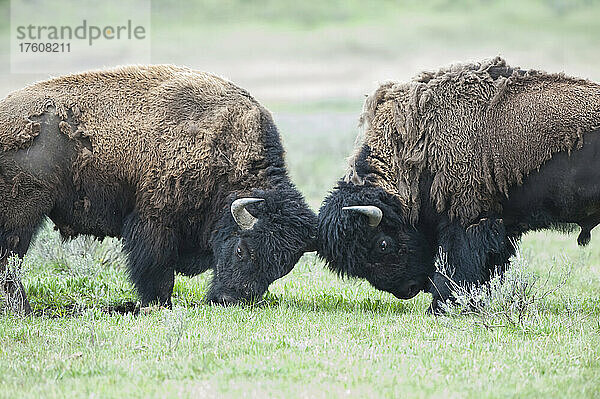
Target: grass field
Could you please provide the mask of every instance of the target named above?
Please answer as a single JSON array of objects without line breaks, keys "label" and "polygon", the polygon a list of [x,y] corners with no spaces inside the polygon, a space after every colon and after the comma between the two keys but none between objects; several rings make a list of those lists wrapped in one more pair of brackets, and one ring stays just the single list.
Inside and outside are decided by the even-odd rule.
[{"label": "grass field", "polygon": [[418,397],[437,396],[460,397],[598,397],[600,384],[600,244],[594,241],[588,249],[577,249],[574,237],[546,233],[529,236],[523,243],[522,258],[511,271],[531,279],[531,273],[540,277],[532,292],[547,297],[535,301],[519,323],[516,310],[482,317],[461,315],[437,317],[424,315],[430,297],[424,293],[409,301],[400,301],[361,282],[341,280],[324,269],[323,264],[308,253],[290,274],[272,285],[263,306],[222,308],[202,304],[209,277],[177,278],[173,311],[157,310],[149,314],[136,316],[109,312],[110,307],[136,298],[123,270],[117,242],[110,240],[100,245],[80,239],[57,250],[57,238],[51,230],[44,231],[25,262],[26,286],[37,312],[44,314],[24,319],[9,315],[0,317],[0,397],[202,397],[206,396],[249,397],[306,397],[357,396]]},{"label": "grass field", "polygon": [[[252,307],[211,307],[202,303],[211,274],[176,280],[173,310],[158,310],[136,316],[115,311],[137,298],[124,270],[124,260],[118,240],[97,241],[84,237],[62,244],[50,224],[42,231],[22,264],[23,281],[37,316],[25,318],[0,314],[0,398],[103,397],[519,397],[600,397],[600,237],[583,249],[576,246],[576,236],[547,232],[527,235],[506,281],[516,284],[517,295],[509,295],[512,285],[504,285],[491,305],[479,314],[433,317],[425,314],[431,296],[423,293],[406,302],[374,289],[364,282],[337,278],[314,254],[306,254],[290,274],[272,284],[263,304]],[[591,0],[485,1],[342,1],[326,2],[214,0],[187,4],[157,0],[153,2],[152,43],[154,61],[183,64],[224,74],[250,91],[272,110],[287,149],[290,174],[315,210],[345,168],[344,158],[351,153],[363,96],[386,78],[406,79],[419,70],[454,61],[501,54],[516,65],[568,72],[600,81],[600,2]],[[41,76],[0,73],[0,96]],[[7,44],[0,41],[0,62],[8,60]],[[0,15],[8,16],[8,2],[0,0]],[[1,35],[9,25],[0,25]]]}]

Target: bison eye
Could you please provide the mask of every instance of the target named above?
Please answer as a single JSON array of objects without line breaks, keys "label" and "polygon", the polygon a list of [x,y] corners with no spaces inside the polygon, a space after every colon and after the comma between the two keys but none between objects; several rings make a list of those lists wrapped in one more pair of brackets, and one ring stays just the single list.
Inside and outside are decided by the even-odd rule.
[{"label": "bison eye", "polygon": [[242,260],[243,258],[243,251],[241,247],[241,246],[238,245],[236,248],[236,255],[238,258],[238,259]]},{"label": "bison eye", "polygon": [[379,244],[379,249],[381,252],[385,252],[387,248],[388,245],[386,241],[385,240],[381,240]]}]

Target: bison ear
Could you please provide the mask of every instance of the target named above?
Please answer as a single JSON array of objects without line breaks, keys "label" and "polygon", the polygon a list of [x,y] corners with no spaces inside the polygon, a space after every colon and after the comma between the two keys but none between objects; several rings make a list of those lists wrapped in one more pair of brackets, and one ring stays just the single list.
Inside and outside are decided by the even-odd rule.
[{"label": "bison ear", "polygon": [[246,206],[256,203],[264,201],[264,199],[258,198],[242,198],[236,200],[232,202],[230,210],[233,217],[238,226],[243,230],[248,230],[253,228],[258,219],[251,214],[246,210]]},{"label": "bison ear", "polygon": [[369,226],[373,228],[377,227],[380,223],[383,217],[383,213],[379,207],[371,205],[366,206],[353,206],[343,207],[342,210],[357,212],[364,215],[368,217],[369,221]]}]

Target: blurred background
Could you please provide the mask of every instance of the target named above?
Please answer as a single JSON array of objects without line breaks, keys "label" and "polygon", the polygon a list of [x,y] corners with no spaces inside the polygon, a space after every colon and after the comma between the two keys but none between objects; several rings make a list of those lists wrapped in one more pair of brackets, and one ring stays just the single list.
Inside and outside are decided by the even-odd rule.
[{"label": "blurred background", "polygon": [[[516,0],[496,1],[490,0],[374,1],[352,0],[204,0],[200,1],[152,0],[151,5],[151,63],[175,63],[222,75],[248,90],[272,111],[282,134],[292,177],[315,209],[344,171],[346,157],[350,154],[357,131],[357,121],[365,96],[386,80],[407,80],[423,69],[434,69],[457,61],[474,60],[501,55],[513,66],[541,69],[600,80],[600,0]],[[10,27],[10,1],[0,0],[0,37],[5,38],[0,43],[0,96],[49,75],[10,74],[8,34]],[[107,67],[123,63],[118,56],[102,60]],[[52,2],[39,1],[41,13]]]}]

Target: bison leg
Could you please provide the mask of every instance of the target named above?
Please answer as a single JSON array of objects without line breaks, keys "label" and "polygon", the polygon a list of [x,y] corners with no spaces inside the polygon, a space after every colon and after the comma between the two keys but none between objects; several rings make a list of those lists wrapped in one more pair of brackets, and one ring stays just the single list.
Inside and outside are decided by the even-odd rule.
[{"label": "bison leg", "polygon": [[581,231],[577,239],[578,245],[581,246],[585,246],[590,243],[591,237],[591,230],[600,223],[600,214],[594,214],[587,217],[585,221],[579,222],[580,228],[581,226]]},{"label": "bison leg", "polygon": [[9,263],[10,257],[16,255],[21,259],[25,254],[29,246],[34,229],[22,229],[19,231],[15,231],[8,233],[0,230],[0,291],[4,298],[5,305],[15,313],[27,315],[31,313],[31,307],[27,298],[25,290],[19,276],[19,270],[11,267]]},{"label": "bison leg", "polygon": [[[50,174],[45,176],[40,180],[28,173],[27,165],[37,165],[36,160],[42,162],[37,158],[30,158],[25,162],[25,158],[33,154],[41,155],[34,145],[26,149],[15,152],[3,152],[0,156],[0,271],[5,278],[2,282],[2,289],[6,299],[16,305],[15,310],[21,313],[29,313],[31,310],[21,283],[18,274],[10,275],[11,269],[8,265],[8,259],[15,254],[21,259],[28,250],[32,236],[41,224],[45,215],[47,215],[54,205],[56,196],[59,191],[58,187],[49,188],[49,181],[55,182],[57,177]],[[22,165],[18,164],[23,161]]]},{"label": "bison leg", "polygon": [[507,237],[503,246],[499,252],[494,252],[489,254],[486,269],[488,273],[485,277],[485,280],[490,280],[494,275],[498,275],[502,278],[510,263],[510,258],[516,254],[518,237]]},{"label": "bison leg", "polygon": [[512,244],[507,238],[503,223],[500,219],[484,219],[472,228],[464,228],[457,222],[451,223],[442,230],[439,237],[439,241],[442,252],[445,256],[443,270],[438,270],[434,275],[430,291],[433,295],[433,301],[429,310],[435,314],[441,313],[441,305],[447,301],[455,301],[453,293],[463,288],[488,282],[494,270],[498,267],[505,268],[514,249],[511,250]]},{"label": "bison leg", "polygon": [[130,276],[140,296],[141,303],[143,307],[156,302],[162,306],[171,307],[171,297],[174,285],[174,272],[173,261],[176,257],[175,241],[170,229],[164,227],[156,222],[142,219],[136,214],[132,214],[126,220],[122,233],[124,249],[128,255],[128,267]]},{"label": "bison leg", "polygon": [[8,263],[10,256],[6,255],[4,259],[0,263],[0,273],[2,274],[0,278],[0,293],[4,298],[4,303],[7,308],[17,314],[29,315],[32,311],[23,285],[20,279],[18,271],[11,269]]},{"label": "bison leg", "polygon": [[149,273],[149,267],[144,274],[143,270],[136,279],[132,278],[134,284],[140,296],[141,303],[141,307],[145,307],[153,303],[156,303],[160,306],[164,306],[168,308],[172,308],[172,303],[171,298],[174,286],[175,275],[173,269],[166,269],[161,273]]}]

